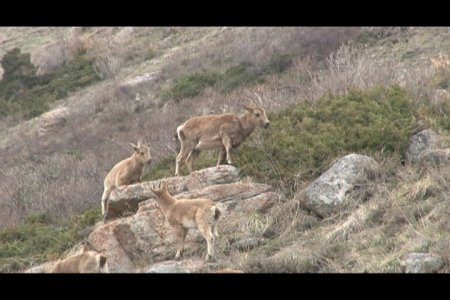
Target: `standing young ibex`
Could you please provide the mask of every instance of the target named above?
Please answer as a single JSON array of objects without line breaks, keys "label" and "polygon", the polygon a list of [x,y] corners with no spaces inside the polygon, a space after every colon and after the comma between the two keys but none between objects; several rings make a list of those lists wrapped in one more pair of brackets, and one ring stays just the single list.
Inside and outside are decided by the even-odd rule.
[{"label": "standing young ibex", "polygon": [[151,162],[150,148],[146,144],[142,144],[138,141],[138,145],[130,144],[133,148],[134,152],[131,157],[125,159],[115,165],[110,171],[105,178],[104,183],[104,191],[102,197],[102,214],[104,219],[106,217],[107,205],[107,201],[112,190],[119,187],[119,186],[128,185],[140,182],[144,164]]},{"label": "standing young ibex", "polygon": [[84,251],[80,254],[74,255],[62,260],[56,262],[49,272],[52,273],[109,273],[109,270],[106,257],[102,254],[96,251]]},{"label": "standing young ibex", "polygon": [[[218,167],[226,156],[228,164],[232,164],[230,153],[231,147],[236,148],[253,132],[256,127],[261,127],[268,128],[270,124],[265,112],[261,107],[242,105],[248,112],[240,116],[233,113],[229,113],[214,115],[210,115],[195,117],[190,119],[181,125],[177,127],[177,135],[181,145],[181,149],[176,159],[176,164],[175,175],[179,177],[180,167],[181,164],[186,163],[190,173],[193,171],[193,163],[202,150],[207,150],[220,149],[217,165]],[[257,95],[261,103],[261,98]]]},{"label": "standing young ibex", "polygon": [[171,195],[168,191],[166,182],[163,182],[160,189],[150,188],[155,195],[163,214],[168,222],[176,231],[179,241],[179,246],[176,253],[175,258],[179,258],[183,254],[185,238],[189,229],[197,228],[205,239],[207,243],[207,248],[206,261],[214,258],[214,240],[218,238],[217,227],[217,223],[221,213],[218,208],[212,200],[206,198],[188,199],[177,199]]}]

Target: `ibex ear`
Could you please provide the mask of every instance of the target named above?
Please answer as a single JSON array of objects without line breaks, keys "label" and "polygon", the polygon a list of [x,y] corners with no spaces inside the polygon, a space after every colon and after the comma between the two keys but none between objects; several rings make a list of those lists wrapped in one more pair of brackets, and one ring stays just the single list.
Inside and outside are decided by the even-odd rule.
[{"label": "ibex ear", "polygon": [[248,106],[244,104],[243,106],[244,108],[245,109],[251,113],[253,113],[254,109],[253,107],[249,106]]},{"label": "ibex ear", "polygon": [[137,151],[138,147],[139,146],[132,144],[134,143],[130,143],[131,147],[132,146],[135,151]]},{"label": "ibex ear", "polygon": [[83,252],[90,251],[96,251],[96,250],[87,240],[86,238],[84,245],[83,246]]},{"label": "ibex ear", "polygon": [[167,190],[167,184],[164,180],[162,183],[162,190],[168,191]]}]

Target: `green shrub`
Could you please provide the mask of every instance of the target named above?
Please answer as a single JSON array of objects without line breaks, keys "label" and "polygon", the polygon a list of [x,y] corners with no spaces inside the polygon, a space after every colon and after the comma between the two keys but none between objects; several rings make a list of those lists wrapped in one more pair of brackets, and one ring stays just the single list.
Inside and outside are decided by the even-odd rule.
[{"label": "green shrub", "polygon": [[156,180],[162,178],[169,177],[173,176],[175,169],[175,162],[176,158],[174,154],[164,158],[160,161],[151,167],[151,168],[148,172],[144,173],[142,177],[142,181],[149,181]]},{"label": "green shrub", "polygon": [[176,80],[174,85],[169,89],[162,92],[162,98],[165,99],[172,98],[178,101],[183,98],[196,96],[202,92],[205,87],[214,85],[218,78],[218,75],[215,73],[201,72],[203,73],[195,73],[191,75],[186,75],[182,76]]},{"label": "green shrub", "polygon": [[21,53],[21,50],[19,48],[15,48],[5,53],[1,60],[1,64],[4,71],[3,80],[8,81],[18,79],[29,78],[35,76],[37,70],[35,66],[31,63],[30,54],[28,53]]},{"label": "green shrub", "polygon": [[0,272],[12,272],[22,270],[34,264],[44,263],[49,255],[59,255],[81,241],[83,237],[79,232],[101,220],[100,209],[96,207],[87,210],[80,215],[76,215],[62,221],[56,221],[47,213],[40,213],[28,216],[25,222],[17,227],[4,229],[0,231]]},{"label": "green shrub", "polygon": [[305,102],[295,105],[275,114],[269,112],[268,117],[271,121],[271,127],[266,130],[261,130],[262,145],[254,143],[255,134],[245,143],[240,148],[236,157],[236,163],[242,169],[243,173],[253,177],[257,180],[279,186],[283,183],[287,183],[299,176],[308,180],[312,179],[324,172],[330,161],[340,156],[353,152],[371,154],[375,152],[402,154],[410,135],[415,116],[415,107],[405,91],[395,86],[388,88],[379,87],[366,91],[353,90],[344,96],[329,96],[322,99],[313,105]]},{"label": "green shrub", "polygon": [[167,89],[162,91],[161,96],[164,100],[171,98],[177,101],[187,97],[191,97],[199,95],[207,86],[215,86],[222,92],[228,92],[240,86],[264,81],[263,75],[267,74],[284,72],[291,64],[291,58],[287,55],[282,55],[274,54],[266,65],[259,67],[247,62],[244,62],[228,68],[221,74],[214,72],[206,72],[196,73],[189,75],[184,75],[180,77],[175,81],[174,85]]},{"label": "green shrub", "polygon": [[260,70],[249,63],[244,62],[235,66],[228,68],[222,75],[219,82],[217,84],[222,92],[230,91],[242,85],[249,84],[255,82],[261,82],[262,80],[261,76],[262,74]]},{"label": "green shrub", "polygon": [[268,63],[263,68],[264,73],[281,73],[291,66],[292,62],[292,61],[289,55],[285,54],[279,55],[281,54],[274,53]]},{"label": "green shrub", "polygon": [[1,62],[5,70],[4,78],[0,82],[0,117],[10,115],[22,115],[25,119],[29,119],[39,115],[48,110],[51,103],[62,98],[67,97],[69,93],[101,79],[95,71],[93,65],[93,59],[88,57],[82,52],[73,60],[60,68],[50,73],[40,75],[36,75],[36,68],[30,63],[30,54],[21,54],[19,49],[16,48],[5,54]]}]

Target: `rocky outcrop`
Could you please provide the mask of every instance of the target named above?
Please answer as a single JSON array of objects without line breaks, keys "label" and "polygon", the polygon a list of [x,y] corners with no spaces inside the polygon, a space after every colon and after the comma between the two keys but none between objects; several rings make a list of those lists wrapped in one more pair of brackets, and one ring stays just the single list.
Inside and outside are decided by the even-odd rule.
[{"label": "rocky outcrop", "polygon": [[363,189],[365,183],[371,180],[371,176],[379,171],[379,164],[372,158],[364,155],[354,154],[350,154],[340,159],[329,169],[307,187],[304,191],[304,199],[302,204],[307,208],[315,212],[319,216],[324,217],[332,213],[335,207],[341,204],[345,201],[347,192],[357,187]]},{"label": "rocky outcrop", "polygon": [[[153,264],[146,271],[146,273],[201,273],[202,269],[205,265],[205,262],[199,259],[189,259],[181,261],[170,260]],[[244,273],[243,271],[235,269],[226,268],[212,271],[208,272],[210,273],[223,274],[227,273],[231,274],[235,274]]]},{"label": "rocky outcrop", "polygon": [[[194,263],[194,267],[185,269],[183,262],[160,262],[173,259],[176,251],[176,237],[175,232],[167,223],[151,193],[150,187],[159,184],[159,180],[132,185],[121,191],[115,193],[112,203],[125,203],[135,201],[136,211],[133,215],[108,221],[104,224],[99,224],[89,236],[87,241],[98,251],[102,251],[107,257],[110,272],[135,272],[145,266],[150,266],[147,272],[197,272],[201,264]],[[266,213],[280,199],[280,195],[274,192],[271,186],[263,184],[238,182],[239,178],[237,168],[230,166],[220,166],[197,171],[188,176],[167,178],[163,179],[168,183],[169,190],[178,198],[188,198],[207,197],[215,201],[223,213],[223,217],[219,221],[218,226],[219,236],[221,231],[228,230],[250,215],[256,213]],[[186,248],[185,259],[192,261],[198,258],[203,264],[203,255],[197,255],[206,251],[206,243],[198,231],[192,231],[186,238]],[[118,208],[117,204],[113,204],[113,207]]]},{"label": "rocky outcrop", "polygon": [[163,244],[163,237],[158,230],[164,220],[158,211],[148,211],[128,217],[115,220],[107,224],[101,224],[88,236],[88,241],[96,250],[104,253],[108,260],[108,265],[111,272],[134,272],[135,268],[141,263],[145,261],[152,261],[157,258],[158,253],[155,249]]},{"label": "rocky outcrop", "polygon": [[450,148],[445,148],[441,147],[444,146],[443,139],[432,130],[430,129],[426,129],[416,134],[411,137],[409,145],[406,151],[406,157],[408,162],[418,164],[422,167],[426,168],[431,167],[436,167],[445,166],[450,163]]},{"label": "rocky outcrop", "polygon": [[187,259],[189,260],[178,261],[174,260],[170,260],[153,264],[148,268],[147,273],[198,273],[200,269],[204,265],[204,261],[200,259]]},{"label": "rocky outcrop", "polygon": [[[188,192],[212,185],[217,184],[221,184],[235,182],[239,179],[239,173],[238,169],[232,166],[223,165],[219,167],[213,167],[196,171],[188,176],[172,177],[162,179],[168,184],[169,190],[174,196],[183,192]],[[139,203],[150,198],[154,198],[150,188],[159,185],[162,180],[155,180],[127,186],[122,190],[114,190],[111,194],[108,201],[108,211],[106,217],[107,220],[121,216],[127,212],[135,213],[138,209]]]},{"label": "rocky outcrop", "polygon": [[405,273],[434,273],[440,270],[445,264],[444,260],[441,256],[433,254],[427,253],[420,253],[412,252],[414,253],[409,253],[403,256],[401,260],[402,266],[404,269]]}]

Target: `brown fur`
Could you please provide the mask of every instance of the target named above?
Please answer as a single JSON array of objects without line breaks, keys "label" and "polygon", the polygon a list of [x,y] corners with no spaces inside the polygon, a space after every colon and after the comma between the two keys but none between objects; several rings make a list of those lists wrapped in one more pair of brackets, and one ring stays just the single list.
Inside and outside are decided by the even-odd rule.
[{"label": "brown fur", "polygon": [[206,260],[213,259],[214,255],[214,244],[215,240],[218,236],[217,229],[217,223],[221,213],[220,211],[212,200],[206,198],[188,199],[177,199],[169,193],[165,182],[162,182],[162,189],[151,189],[154,194],[167,221],[176,230],[179,241],[179,246],[175,258],[182,256],[184,248],[184,241],[189,229],[197,228],[205,239],[207,243],[207,251]]},{"label": "brown fur", "polygon": [[74,255],[67,258],[59,261],[50,269],[50,273],[109,273],[109,270],[106,257],[100,253],[95,251],[85,251],[80,254]]},{"label": "brown fur", "polygon": [[104,191],[102,197],[102,214],[104,218],[106,217],[107,205],[107,201],[112,190],[117,189],[122,186],[140,182],[144,164],[149,164],[151,160],[150,150],[148,146],[139,142],[137,146],[132,144],[134,151],[131,157],[125,159],[115,165],[106,176],[104,182]]},{"label": "brown fur", "polygon": [[177,127],[177,135],[181,144],[181,148],[176,160],[176,166],[175,175],[179,176],[180,166],[185,162],[190,173],[194,170],[193,164],[201,151],[207,150],[220,149],[219,158],[217,164],[218,167],[226,156],[228,164],[232,164],[230,153],[231,148],[235,148],[242,144],[249,135],[253,132],[256,127],[263,127],[267,128],[270,124],[263,109],[255,106],[243,106],[248,112],[240,116],[232,113],[194,117]]}]

